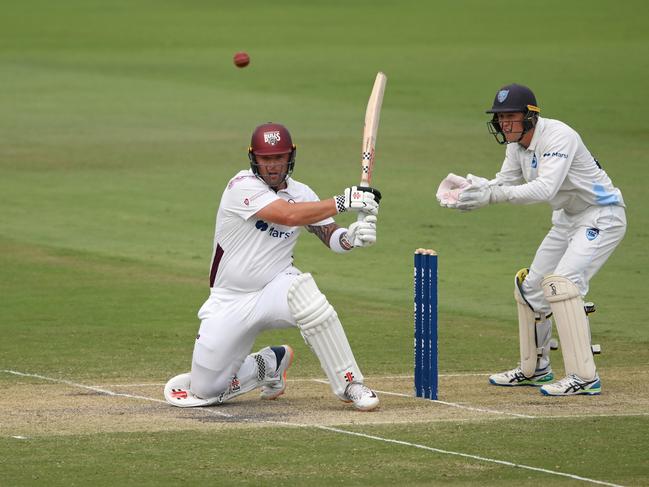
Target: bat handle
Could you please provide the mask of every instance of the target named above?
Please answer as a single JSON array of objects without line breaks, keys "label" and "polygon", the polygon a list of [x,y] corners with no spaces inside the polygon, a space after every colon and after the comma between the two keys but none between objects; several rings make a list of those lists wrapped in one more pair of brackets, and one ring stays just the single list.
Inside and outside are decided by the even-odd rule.
[{"label": "bat handle", "polygon": [[[364,177],[360,180],[359,186],[369,187],[370,185],[370,180]],[[359,211],[357,215],[357,222],[359,222],[363,220],[366,215],[363,211]]]}]

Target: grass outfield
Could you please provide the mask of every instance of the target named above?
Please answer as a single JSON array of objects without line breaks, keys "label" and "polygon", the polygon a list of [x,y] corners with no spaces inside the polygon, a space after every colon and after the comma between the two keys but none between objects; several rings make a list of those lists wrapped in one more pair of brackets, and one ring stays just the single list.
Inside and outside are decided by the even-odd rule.
[{"label": "grass outfield", "polygon": [[[594,483],[640,486],[649,483],[647,460],[649,341],[642,296],[647,294],[649,219],[646,209],[649,53],[646,2],[548,2],[516,8],[504,1],[247,2],[167,1],[25,0],[4,6],[0,21],[0,303],[0,385],[6,393],[0,405],[0,485],[168,485],[183,480],[199,485],[260,485],[282,480],[297,485],[432,485],[518,485]],[[273,119],[288,125],[298,146],[295,176],[325,198],[358,181],[362,117],[376,71],[389,75],[379,132],[374,183],[383,193],[377,246],[345,256],[334,255],[306,231],[296,249],[296,266],[311,272],[336,309],[369,384],[382,391],[382,408],[373,414],[357,414],[331,397],[317,361],[294,329],[261,335],[257,345],[289,343],[297,350],[287,395],[270,404],[249,395],[221,408],[185,412],[162,404],[162,382],[189,367],[199,308],[206,296],[214,217],[225,182],[246,164],[248,137],[256,124]],[[629,225],[625,240],[592,282],[589,297],[599,308],[591,321],[594,340],[604,351],[596,360],[604,384],[601,397],[544,399],[536,391],[488,387],[485,374],[515,365],[518,343],[512,282],[515,271],[528,264],[549,226],[549,207],[500,205],[461,215],[438,207],[433,196],[438,183],[449,172],[494,176],[504,153],[487,132],[485,113],[498,87],[513,80],[533,87],[545,117],[562,119],[576,129],[624,194]],[[408,398],[412,391],[412,251],[418,247],[434,247],[440,254],[440,401],[435,403]],[[245,70],[233,67],[232,54],[246,49],[253,60]],[[553,355],[554,368],[562,370],[560,354]],[[341,215],[339,223],[350,224],[352,215]]]}]

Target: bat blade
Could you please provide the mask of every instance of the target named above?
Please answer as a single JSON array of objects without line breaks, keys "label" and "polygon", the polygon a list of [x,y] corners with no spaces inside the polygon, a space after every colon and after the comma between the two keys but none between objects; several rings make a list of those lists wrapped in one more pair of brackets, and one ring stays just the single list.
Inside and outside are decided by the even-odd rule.
[{"label": "bat blade", "polygon": [[361,180],[360,185],[365,186],[369,186],[371,182],[373,170],[377,134],[380,118],[380,114],[387,78],[384,73],[379,72],[376,76],[372,91],[367,106],[365,117],[362,146],[361,165]]}]

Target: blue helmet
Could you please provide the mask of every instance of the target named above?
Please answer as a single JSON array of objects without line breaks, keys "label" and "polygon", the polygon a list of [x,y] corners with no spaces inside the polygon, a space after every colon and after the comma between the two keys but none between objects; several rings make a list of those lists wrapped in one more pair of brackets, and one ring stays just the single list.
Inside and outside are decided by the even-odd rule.
[{"label": "blue helmet", "polygon": [[519,112],[524,114],[523,125],[523,130],[519,138],[516,142],[520,141],[524,135],[535,127],[540,111],[534,93],[528,87],[514,83],[504,86],[498,90],[494,99],[491,109],[485,112],[493,115],[492,119],[487,123],[489,131],[496,139],[499,144],[505,144],[507,141],[498,121],[498,113],[512,113]]}]

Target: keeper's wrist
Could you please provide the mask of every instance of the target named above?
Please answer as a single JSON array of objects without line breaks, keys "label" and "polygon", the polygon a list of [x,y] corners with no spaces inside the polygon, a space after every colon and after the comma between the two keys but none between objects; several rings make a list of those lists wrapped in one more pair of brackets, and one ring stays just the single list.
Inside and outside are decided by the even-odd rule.
[{"label": "keeper's wrist", "polygon": [[508,196],[506,191],[503,186],[491,186],[490,203],[498,203],[503,202],[508,200]]}]

